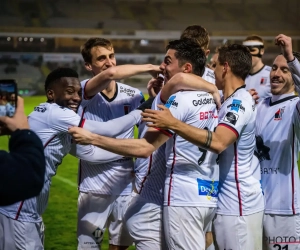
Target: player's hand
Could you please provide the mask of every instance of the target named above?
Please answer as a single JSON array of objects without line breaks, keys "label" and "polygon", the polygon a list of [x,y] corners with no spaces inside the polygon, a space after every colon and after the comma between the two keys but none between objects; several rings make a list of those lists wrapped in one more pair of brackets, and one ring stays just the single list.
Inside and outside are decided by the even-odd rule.
[{"label": "player's hand", "polygon": [[221,98],[218,88],[216,87],[214,92],[211,93],[215,102],[217,106],[218,111],[221,107]]},{"label": "player's hand", "polygon": [[151,68],[152,69],[148,71],[150,75],[154,78],[157,78],[162,71],[160,68],[160,66],[156,65],[152,65]]},{"label": "player's hand", "polygon": [[292,38],[287,36],[283,34],[279,34],[275,39],[275,45],[278,45],[281,49],[282,54],[283,54],[287,61],[292,61],[294,58],[292,51]]},{"label": "player's hand", "polygon": [[259,98],[258,94],[255,89],[249,89],[248,91],[252,97],[252,99],[256,102],[254,103],[258,104],[258,100]]},{"label": "player's hand", "polygon": [[68,133],[72,135],[73,139],[73,143],[74,142],[78,144],[84,145],[88,145],[92,144],[93,139],[94,135],[93,133],[89,132],[89,131],[79,127],[72,127],[68,129]]},{"label": "player's hand", "polygon": [[29,126],[27,117],[24,111],[24,99],[18,96],[17,105],[16,111],[13,117],[4,116],[0,117],[0,135],[4,135],[11,134],[11,132],[13,132],[18,129],[29,129]]},{"label": "player's hand", "polygon": [[164,80],[163,78],[159,76],[158,78],[153,78],[149,81],[147,85],[147,89],[149,96],[150,97],[154,97],[159,93],[163,86],[163,82]]},{"label": "player's hand", "polygon": [[173,123],[174,124],[176,121],[176,117],[175,119],[169,110],[169,109],[162,105],[158,105],[157,107],[161,110],[155,110],[147,109],[143,112],[140,114],[143,116],[142,121],[147,122],[151,122],[146,124],[149,127],[156,127],[166,129],[171,129]]}]

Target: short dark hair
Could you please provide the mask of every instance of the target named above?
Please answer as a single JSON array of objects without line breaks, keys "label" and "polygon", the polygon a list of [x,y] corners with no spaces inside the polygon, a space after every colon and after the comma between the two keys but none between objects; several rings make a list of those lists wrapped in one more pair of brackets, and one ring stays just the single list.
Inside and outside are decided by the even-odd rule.
[{"label": "short dark hair", "polygon": [[106,39],[102,38],[98,38],[92,37],[94,38],[90,38],[80,47],[81,54],[85,62],[90,63],[91,63],[92,59],[91,51],[93,47],[97,47],[97,46],[106,48],[107,49],[111,50],[113,47],[113,46],[112,42]]},{"label": "short dark hair", "polygon": [[249,73],[251,69],[252,65],[252,57],[250,52],[248,48],[245,46],[237,44],[228,44],[230,45],[225,45],[221,46],[218,50],[219,54],[218,60],[221,65],[223,65],[227,62],[230,67],[232,72],[235,76],[240,77],[243,81]]},{"label": "short dark hair", "polygon": [[176,40],[170,41],[166,48],[166,50],[172,49],[176,50],[175,55],[179,62],[180,66],[187,62],[191,63],[193,68],[193,73],[199,76],[202,76],[204,72],[206,63],[206,58],[205,54],[203,50],[199,45],[199,44],[195,42],[190,39],[179,39],[181,40]]},{"label": "short dark hair", "polygon": [[66,77],[68,77],[79,78],[78,73],[74,70],[70,68],[65,68],[61,67],[59,68],[58,68],[49,73],[45,81],[45,91],[46,89],[46,92],[50,85],[56,82],[61,78]]},{"label": "short dark hair", "polygon": [[254,35],[251,35],[245,38],[244,41],[258,41],[264,44],[264,42],[263,38],[257,35],[253,34]]},{"label": "short dark hair", "polygon": [[209,34],[205,28],[200,25],[191,25],[187,27],[186,27],[184,31],[182,33],[180,37],[180,39],[190,39],[197,43],[198,43],[199,46],[204,49],[208,49],[210,39]]}]

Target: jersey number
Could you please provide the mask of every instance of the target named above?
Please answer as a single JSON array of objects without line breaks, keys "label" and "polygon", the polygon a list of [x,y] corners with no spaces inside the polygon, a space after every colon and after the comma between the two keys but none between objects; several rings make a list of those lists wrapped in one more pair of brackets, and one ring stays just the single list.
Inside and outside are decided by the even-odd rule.
[{"label": "jersey number", "polygon": [[[198,147],[199,151],[202,153],[199,159],[198,160],[198,164],[199,166],[204,162],[207,152],[208,151],[200,147]],[[216,160],[217,165],[219,161],[219,160],[219,154]],[[208,130],[208,128],[206,127],[203,129]],[[216,126],[214,129],[215,132],[216,128]]]},{"label": "jersey number", "polygon": [[276,246],[277,250],[288,250],[288,245],[282,246],[282,247],[278,244],[276,244],[272,247],[275,248]]}]

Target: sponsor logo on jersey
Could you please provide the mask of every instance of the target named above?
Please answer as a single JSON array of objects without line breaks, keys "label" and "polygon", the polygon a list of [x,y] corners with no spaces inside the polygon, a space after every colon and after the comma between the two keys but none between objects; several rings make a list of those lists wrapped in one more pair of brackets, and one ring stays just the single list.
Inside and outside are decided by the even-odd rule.
[{"label": "sponsor logo on jersey", "polygon": [[192,102],[194,106],[196,106],[200,105],[213,104],[215,103],[213,98],[202,98],[204,99],[194,100]]},{"label": "sponsor logo on jersey", "polygon": [[210,77],[214,79],[215,79],[215,74],[213,72],[209,71],[208,70],[206,76]]},{"label": "sponsor logo on jersey", "polygon": [[218,116],[213,114],[215,113],[212,111],[207,111],[205,112],[200,112],[200,120],[206,120],[212,118],[218,118]]},{"label": "sponsor logo on jersey", "polygon": [[228,112],[225,116],[223,120],[226,122],[231,123],[229,124],[235,125],[239,117],[236,113],[230,112]]},{"label": "sponsor logo on jersey", "polygon": [[283,108],[279,108],[276,112],[274,116],[274,120],[282,120],[282,118],[284,111],[285,107],[281,107]]},{"label": "sponsor logo on jersey", "polygon": [[269,154],[270,148],[264,145],[264,142],[261,136],[256,136],[256,149],[254,153],[256,155],[260,162],[264,160],[270,160],[270,156]]},{"label": "sponsor logo on jersey", "polygon": [[178,107],[178,102],[175,101],[176,96],[171,96],[168,100],[165,105],[165,107],[170,108],[171,106]]},{"label": "sponsor logo on jersey", "polygon": [[131,113],[131,105],[129,104],[125,104],[124,107],[124,111],[125,115],[129,113],[130,111]]},{"label": "sponsor logo on jersey", "polygon": [[124,93],[128,95],[129,96],[133,97],[135,94],[135,90],[129,89],[130,88],[125,88],[122,86],[120,86],[120,93]]},{"label": "sponsor logo on jersey", "polygon": [[211,95],[208,93],[205,93],[201,94],[197,94],[197,97],[207,96]]},{"label": "sponsor logo on jersey", "polygon": [[265,77],[262,77],[260,81],[260,84],[263,85],[267,83],[267,79],[269,78]]},{"label": "sponsor logo on jersey", "polygon": [[197,177],[198,189],[198,194],[202,196],[206,196],[208,200],[211,200],[213,198],[217,198],[218,196],[218,187],[219,181],[210,180],[206,180],[198,179]]},{"label": "sponsor logo on jersey", "polygon": [[43,113],[48,109],[46,107],[42,107],[38,106],[34,108],[34,112],[35,111]]},{"label": "sponsor logo on jersey", "polygon": [[244,112],[245,112],[245,108],[242,104],[242,101],[241,100],[233,99],[232,103],[231,104],[227,106],[227,108],[231,108],[229,109],[237,112],[240,110]]}]

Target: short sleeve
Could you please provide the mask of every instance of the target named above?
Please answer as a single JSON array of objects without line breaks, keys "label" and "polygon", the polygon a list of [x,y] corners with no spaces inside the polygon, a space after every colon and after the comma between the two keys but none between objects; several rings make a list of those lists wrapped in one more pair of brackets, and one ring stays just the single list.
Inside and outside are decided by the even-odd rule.
[{"label": "short sleeve", "polygon": [[248,123],[250,118],[253,111],[253,110],[252,106],[247,102],[243,102],[240,98],[236,98],[232,100],[231,104],[228,105],[223,108],[226,109],[221,111],[225,113],[225,114],[223,118],[222,117],[219,123],[219,126],[224,126],[228,128],[233,131],[236,135],[238,138],[240,134],[245,125]]}]

